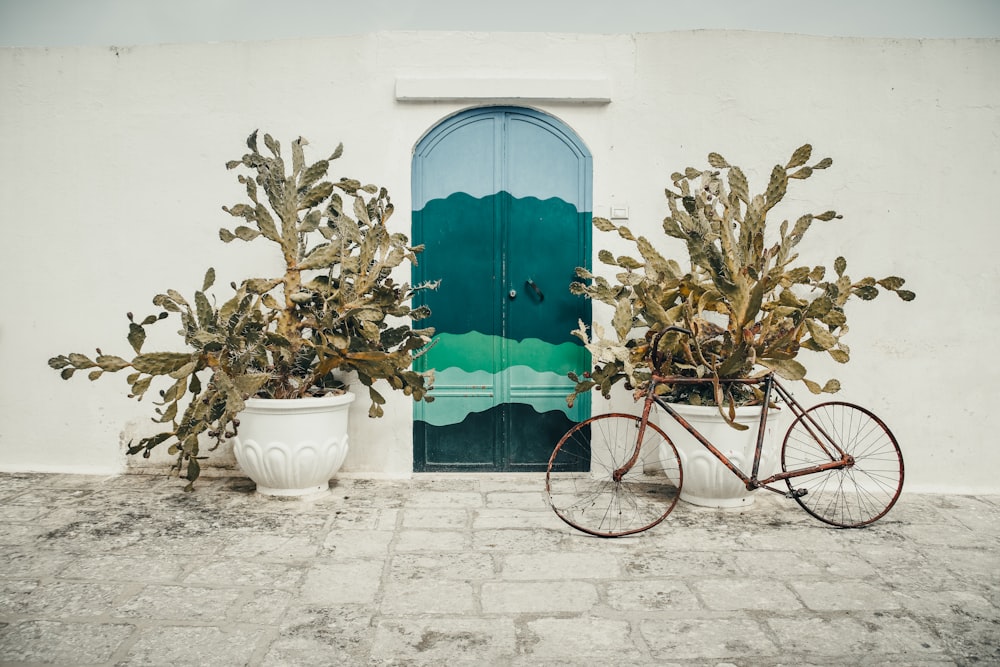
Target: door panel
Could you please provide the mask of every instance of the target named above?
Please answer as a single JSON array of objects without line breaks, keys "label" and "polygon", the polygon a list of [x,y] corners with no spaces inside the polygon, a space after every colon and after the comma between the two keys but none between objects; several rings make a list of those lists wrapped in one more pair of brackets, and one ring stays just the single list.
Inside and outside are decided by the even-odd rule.
[{"label": "door panel", "polygon": [[414,426],[414,465],[416,470],[543,470],[555,441],[574,423],[589,415],[589,400],[582,400],[570,411],[564,401],[572,386],[565,373],[590,367],[586,349],[569,334],[580,318],[589,322],[589,302],[568,292],[576,266],[590,265],[590,157],[574,134],[555,119],[533,111],[509,108],[474,109],[443,122],[417,145],[413,168],[413,240],[427,246],[414,270],[414,282],[441,279],[440,289],[422,295],[433,314],[427,324],[436,328],[435,345],[418,362],[419,370],[435,369],[434,403],[416,403]]}]

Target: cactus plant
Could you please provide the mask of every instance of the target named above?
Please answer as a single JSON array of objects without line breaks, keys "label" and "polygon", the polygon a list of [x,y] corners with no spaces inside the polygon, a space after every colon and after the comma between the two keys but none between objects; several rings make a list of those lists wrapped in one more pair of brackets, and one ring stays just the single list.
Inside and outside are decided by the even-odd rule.
[{"label": "cactus plant", "polygon": [[[129,396],[142,401],[158,378],[170,384],[158,392],[154,421],[165,425],[163,432],[129,443],[128,453],[149,456],[153,448],[165,443],[191,485],[199,477],[204,437],[212,443],[212,449],[237,433],[240,413],[248,397],[289,399],[341,390],[343,373],[353,371],[370,393],[369,417],[382,417],[384,398],[373,384],[380,379],[416,400],[432,400],[427,393],[434,378],[409,369],[414,357],[429,342],[434,330],[411,328],[409,320],[422,320],[431,314],[426,307],[411,309],[408,304],[415,292],[435,285],[412,286],[395,282],[390,274],[404,262],[415,262],[422,247],[410,247],[406,235],[390,232],[387,223],[394,209],[386,189],[352,179],[324,180],[331,162],[343,154],[341,144],[329,158],[307,165],[304,154],[305,139],[291,141],[291,171],[286,166],[279,143],[265,134],[266,155],[259,150],[256,130],[246,141],[250,152],[227,164],[227,169],[246,168],[252,175],[238,175],[250,201],[222,209],[248,224],[219,230],[220,240],[249,242],[260,237],[275,244],[284,258],[283,276],[249,278],[231,286],[233,293],[220,307],[210,294],[216,271],[208,269],[201,289],[189,300],[173,289],[153,297],[159,312],[138,320],[129,312],[127,339],[134,353],[131,359],[98,351],[93,357],[77,353],[53,357],[48,364],[66,379],[85,369],[90,380],[128,369]],[[186,352],[143,352],[147,328],[173,315],[179,315]]]},{"label": "cactus plant", "polygon": [[[617,269],[614,282],[579,267],[571,291],[610,305],[614,310],[610,333],[595,323],[590,332],[583,323],[574,334],[583,339],[594,357],[594,368],[582,377],[570,374],[577,387],[567,400],[571,404],[579,394],[595,388],[607,397],[613,384],[622,381],[641,392],[651,372],[713,379],[713,384],[667,387],[673,401],[708,404],[732,406],[754,402],[755,391],[718,381],[772,371],[785,379],[803,381],[812,393],[835,392],[841,387],[835,378],[821,385],[809,378],[798,356],[802,349],[829,354],[836,362],[847,363],[850,351],[842,339],[848,330],[844,304],[853,297],[868,301],[877,297],[881,289],[894,292],[905,301],[913,300],[915,293],[901,288],[905,281],[898,277],[851,279],[846,273],[846,259],[837,256],[831,272],[824,266],[798,265],[796,247],[810,228],[842,218],[834,211],[801,215],[791,227],[786,219],[776,229],[768,228],[768,213],[784,198],[791,182],[808,178],[833,164],[828,157],[807,166],[813,149],[809,144],[799,147],[787,162],[773,166],[766,191],[752,196],[744,171],[715,152],[708,155],[709,169],[690,168],[672,175],[673,188],[665,189],[669,212],[663,223],[664,234],[684,242],[691,265],[686,270],[658,250],[651,241],[603,218],[594,218],[596,229],[615,233],[636,245],[637,257],[599,251],[599,261]],[[661,341],[663,368],[651,369],[647,360],[650,333],[672,325],[681,326],[694,334],[668,333]]]}]

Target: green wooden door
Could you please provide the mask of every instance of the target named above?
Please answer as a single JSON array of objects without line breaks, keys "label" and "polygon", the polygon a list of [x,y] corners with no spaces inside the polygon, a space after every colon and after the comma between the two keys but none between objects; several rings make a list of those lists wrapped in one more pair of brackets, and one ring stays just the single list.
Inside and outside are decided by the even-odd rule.
[{"label": "green wooden door", "polygon": [[439,290],[422,294],[433,315],[427,323],[436,328],[435,346],[418,361],[418,369],[435,369],[434,403],[416,403],[414,418],[414,466],[416,471],[445,470],[531,471],[544,469],[555,442],[572,424],[589,416],[589,400],[581,400],[570,410],[564,401],[572,386],[565,374],[589,368],[589,353],[570,333],[580,320],[590,321],[590,302],[568,292],[576,266],[589,266],[591,218],[591,157],[572,130],[550,116],[526,109],[495,107],[467,111],[442,122],[418,144],[413,161],[413,242],[427,246],[414,270],[414,283],[441,279]]}]

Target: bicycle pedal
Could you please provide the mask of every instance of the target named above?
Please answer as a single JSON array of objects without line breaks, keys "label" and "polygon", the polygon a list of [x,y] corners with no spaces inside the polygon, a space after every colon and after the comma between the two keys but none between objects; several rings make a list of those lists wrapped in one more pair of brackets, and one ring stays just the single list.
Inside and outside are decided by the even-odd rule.
[{"label": "bicycle pedal", "polygon": [[808,494],[808,489],[803,488],[792,490],[784,494],[786,498],[790,498],[790,499],[803,497]]}]

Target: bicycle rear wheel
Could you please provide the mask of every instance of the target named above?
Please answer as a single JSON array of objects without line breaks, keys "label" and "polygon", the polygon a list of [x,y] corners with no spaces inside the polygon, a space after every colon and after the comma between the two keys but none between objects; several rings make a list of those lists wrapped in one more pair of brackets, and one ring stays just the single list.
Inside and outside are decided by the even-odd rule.
[{"label": "bicycle rear wheel", "polygon": [[583,532],[600,537],[619,537],[644,531],[660,523],[676,505],[682,481],[681,461],[673,444],[662,430],[652,423],[647,422],[641,444],[638,440],[641,418],[626,414],[605,414],[579,423],[563,436],[551,455],[546,474],[546,490],[551,507],[564,522]]},{"label": "bicycle rear wheel", "polygon": [[853,464],[786,480],[794,498],[806,512],[823,522],[840,527],[859,527],[872,523],[886,514],[896,502],[902,489],[904,470],[902,455],[897,442],[885,424],[867,409],[845,402],[828,402],[812,407],[796,418],[786,435],[781,454],[782,470],[786,472],[825,464],[841,459],[831,443],[853,458]]}]

